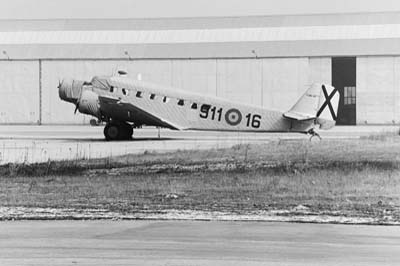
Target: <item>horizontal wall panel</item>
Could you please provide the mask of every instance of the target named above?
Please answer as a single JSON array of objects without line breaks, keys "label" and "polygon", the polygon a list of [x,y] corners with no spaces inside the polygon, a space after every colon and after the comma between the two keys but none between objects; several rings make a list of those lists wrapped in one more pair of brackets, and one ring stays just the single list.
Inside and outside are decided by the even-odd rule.
[{"label": "horizontal wall panel", "polygon": [[150,30],[191,29],[233,28],[254,27],[315,26],[336,25],[357,25],[380,24],[396,24],[400,23],[400,12],[378,12],[376,13],[351,13],[288,15],[245,16],[211,17],[187,17],[165,18],[123,18],[113,19],[109,18],[105,19],[70,19],[44,19],[36,20],[32,19],[28,20],[8,19],[2,19],[0,22],[0,31],[32,31],[55,30],[83,30],[87,31],[98,30]]},{"label": "horizontal wall panel", "polygon": [[196,43],[261,42],[288,41],[313,41],[336,40],[358,40],[381,39],[393,39],[400,38],[400,24],[378,24],[374,25],[349,25],[303,26],[261,27],[247,28],[243,27],[237,28],[191,29],[149,30],[100,30],[84,31],[80,30],[70,31],[13,31],[0,32],[0,44],[4,45],[15,44],[79,44],[83,45],[90,44],[159,44]]},{"label": "horizontal wall panel", "polygon": [[[7,55],[0,54],[0,59],[7,60],[8,58],[13,59],[90,59],[94,60],[103,59],[113,60],[140,59],[194,59],[237,58],[254,58],[253,50],[255,50],[259,58],[278,57],[284,57],[288,58],[295,57],[318,57],[376,55],[400,55],[400,38],[390,39],[350,40],[301,41],[284,41],[262,42],[191,43],[159,44],[85,44],[87,45],[73,44],[68,45],[62,44],[50,44],[2,45],[2,49],[7,52]],[[128,56],[125,52],[129,52]]]},{"label": "horizontal wall panel", "polygon": [[13,124],[18,123],[30,124],[39,122],[39,65],[38,61],[0,61],[0,78],[1,82],[0,91],[0,123],[5,124],[9,123]]}]

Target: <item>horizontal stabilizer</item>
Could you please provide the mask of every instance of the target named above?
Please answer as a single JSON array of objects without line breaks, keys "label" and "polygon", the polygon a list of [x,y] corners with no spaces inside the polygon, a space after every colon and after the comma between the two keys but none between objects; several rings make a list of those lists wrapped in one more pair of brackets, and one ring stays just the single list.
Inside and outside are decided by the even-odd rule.
[{"label": "horizontal stabilizer", "polygon": [[318,123],[321,129],[328,129],[335,125],[335,122],[337,118],[337,113],[339,98],[340,97],[338,91],[334,87],[327,85],[317,83],[312,85],[289,111],[283,114],[284,117],[291,119],[300,121],[311,120],[315,119],[317,125]]},{"label": "horizontal stabilizer", "polygon": [[311,120],[316,118],[316,116],[314,116],[307,114],[291,111],[287,112],[282,115],[287,118],[302,121],[307,120]]}]

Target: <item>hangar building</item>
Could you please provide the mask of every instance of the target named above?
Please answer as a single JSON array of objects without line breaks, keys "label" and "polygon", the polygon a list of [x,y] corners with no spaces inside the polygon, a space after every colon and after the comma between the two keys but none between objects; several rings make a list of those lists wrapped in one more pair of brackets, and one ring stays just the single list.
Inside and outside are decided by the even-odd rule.
[{"label": "hangar building", "polygon": [[140,74],[143,80],[180,88],[186,90],[223,97],[233,100],[285,111],[290,108],[312,82],[327,82],[339,89],[341,96],[337,123],[342,125],[363,124],[391,124],[400,122],[400,12],[382,13],[240,17],[200,18],[126,19],[99,20],[95,19],[27,20],[0,20],[0,124],[75,124],[88,123],[90,117],[72,114],[75,107],[59,100],[57,90],[58,80],[67,77],[89,80],[95,75],[111,75],[119,69],[125,69],[133,78]]}]

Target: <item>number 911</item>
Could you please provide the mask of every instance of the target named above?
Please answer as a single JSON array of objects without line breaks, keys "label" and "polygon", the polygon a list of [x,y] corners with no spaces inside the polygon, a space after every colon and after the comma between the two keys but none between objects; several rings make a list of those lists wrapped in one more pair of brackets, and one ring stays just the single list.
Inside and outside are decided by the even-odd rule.
[{"label": "number 911", "polygon": [[210,117],[211,120],[214,120],[221,121],[222,113],[223,109],[221,108],[217,109],[215,106],[211,108],[211,106],[205,104],[201,106],[200,111],[200,117],[204,119],[206,119]]}]

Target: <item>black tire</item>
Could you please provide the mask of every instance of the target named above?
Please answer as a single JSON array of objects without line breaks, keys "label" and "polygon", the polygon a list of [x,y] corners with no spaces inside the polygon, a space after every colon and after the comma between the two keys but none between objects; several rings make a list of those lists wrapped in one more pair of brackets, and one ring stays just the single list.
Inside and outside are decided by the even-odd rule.
[{"label": "black tire", "polygon": [[130,140],[132,137],[133,132],[133,128],[128,124],[126,123],[122,123],[120,129],[121,127],[121,133],[120,140]]},{"label": "black tire", "polygon": [[104,129],[104,135],[107,141],[112,141],[120,139],[121,135],[121,128],[119,125],[115,124],[107,124]]},{"label": "black tire", "polygon": [[129,140],[132,139],[133,133],[133,127],[131,125],[127,124],[127,132],[126,130],[127,134],[127,138],[125,139]]},{"label": "black tire", "polygon": [[132,139],[133,131],[133,130],[132,126],[126,123],[110,123],[105,126],[104,131],[104,135],[107,141],[124,140],[128,140]]}]

